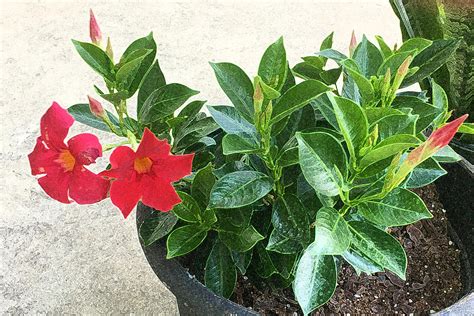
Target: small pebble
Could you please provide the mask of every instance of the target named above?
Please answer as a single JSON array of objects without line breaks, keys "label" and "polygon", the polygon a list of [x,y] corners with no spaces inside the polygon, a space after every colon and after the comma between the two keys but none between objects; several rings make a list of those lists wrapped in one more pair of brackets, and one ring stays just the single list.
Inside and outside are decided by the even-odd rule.
[{"label": "small pebble", "polygon": [[448,242],[449,245],[453,245],[453,242],[451,241]]}]

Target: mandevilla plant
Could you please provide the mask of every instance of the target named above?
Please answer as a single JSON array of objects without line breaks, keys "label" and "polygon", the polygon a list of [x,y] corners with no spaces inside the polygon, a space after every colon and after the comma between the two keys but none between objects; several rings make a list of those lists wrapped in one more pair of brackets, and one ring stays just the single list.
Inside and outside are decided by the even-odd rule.
[{"label": "mandevilla plant", "polygon": [[[156,44],[151,34],[132,43],[115,64],[109,38],[105,48],[101,45],[102,35],[91,11],[91,43],[73,41],[78,53],[104,80],[105,89],[94,86],[96,93],[113,107],[116,114],[106,111],[100,102],[89,96],[89,104],[76,104],[65,110],[55,103],[41,119],[41,136],[29,157],[33,175],[45,175],[37,180],[47,194],[65,204],[73,200],[81,204],[95,203],[109,196],[126,218],[139,202],[157,211],[140,226],[140,236],[146,246],[166,237],[167,257],[173,258],[192,253],[196,267],[204,270],[203,281],[210,290],[226,298],[232,295],[239,274],[261,279],[273,288],[293,287],[294,294],[304,313],[308,314],[329,300],[335,290],[339,265],[345,261],[359,273],[371,274],[388,270],[405,280],[407,261],[404,249],[390,233],[390,227],[407,225],[432,216],[422,200],[409,189],[425,186],[446,173],[439,163],[459,161],[459,157],[448,145],[468,115],[450,121],[446,93],[433,81],[430,98],[426,92],[404,91],[398,89],[426,78],[446,61],[450,54],[437,55],[437,43],[420,38],[410,39],[394,50],[377,36],[378,48],[364,36],[358,45],[353,35],[348,56],[332,48],[332,33],[323,42],[318,52],[290,69],[282,37],[269,46],[263,54],[256,74],[251,80],[240,67],[231,63],[211,63],[218,83],[233,105],[208,105],[209,117],[200,111],[206,101],[186,101],[199,92],[177,83],[167,83],[156,59]],[[89,126],[112,133],[123,140],[101,147],[96,136],[89,134],[74,135],[65,146],[64,140],[74,119]],[[96,174],[85,168],[109,149],[113,149],[108,169]],[[129,115],[128,102],[136,94],[137,115]]]}]

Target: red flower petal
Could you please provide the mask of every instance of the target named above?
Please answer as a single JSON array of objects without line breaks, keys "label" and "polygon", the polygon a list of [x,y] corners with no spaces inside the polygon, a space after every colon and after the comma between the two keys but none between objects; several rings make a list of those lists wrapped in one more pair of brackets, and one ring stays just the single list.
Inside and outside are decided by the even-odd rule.
[{"label": "red flower petal", "polygon": [[90,204],[98,202],[106,198],[109,188],[110,182],[95,174],[82,166],[78,166],[73,170],[69,185],[69,194],[72,199],[79,204]]},{"label": "red flower petal", "polygon": [[194,154],[188,154],[184,155],[170,155],[165,158],[161,158],[154,161],[153,170],[156,175],[160,178],[167,182],[172,182],[177,181],[186,176],[191,174],[192,170],[192,165]]},{"label": "red flower petal", "polygon": [[42,140],[40,136],[39,138],[38,136],[36,144],[32,152],[28,156],[30,164],[31,170],[32,175],[44,174],[50,172],[59,168],[58,164],[54,162],[57,158],[59,154],[56,150],[47,149]]},{"label": "red flower petal", "polygon": [[141,190],[140,183],[133,180],[132,181],[128,180],[116,180],[112,182],[110,192],[110,196],[112,203],[120,209],[124,217],[127,218],[140,199],[141,195]]},{"label": "red flower petal", "polygon": [[54,173],[49,173],[45,176],[38,179],[39,184],[48,195],[52,198],[60,202],[68,204],[72,202],[68,199],[68,193],[69,183],[71,176],[70,172],[65,173],[59,170],[58,167],[58,171]]},{"label": "red flower petal", "polygon": [[136,155],[138,157],[148,157],[154,160],[169,155],[171,147],[166,140],[160,140],[147,128],[145,128],[142,138],[137,150]]},{"label": "red flower petal", "polygon": [[181,200],[175,190],[171,183],[160,180],[157,178],[152,178],[148,176],[144,176],[142,179],[142,191],[143,189],[142,203],[155,209],[166,212],[171,210],[175,205],[181,202]]},{"label": "red flower petal", "polygon": [[69,150],[76,160],[76,163],[82,165],[88,165],[95,162],[97,158],[102,156],[102,147],[98,139],[95,135],[88,133],[82,133],[84,134],[79,134],[71,138],[68,142]]},{"label": "red flower petal", "polygon": [[68,133],[70,126],[73,124],[74,120],[72,116],[55,101],[42,117],[40,122],[41,136],[46,145],[52,149],[60,150],[65,148],[64,140]]},{"label": "red flower petal", "polygon": [[131,148],[124,146],[120,146],[115,149],[111,154],[110,159],[111,169],[101,172],[100,175],[111,178],[120,179],[130,179],[134,172],[133,167],[135,156],[135,152]]},{"label": "red flower petal", "polygon": [[449,144],[449,143],[455,135],[462,124],[467,118],[469,114],[466,114],[448,123],[440,128],[436,130],[432,133],[427,141],[429,143],[434,147],[439,148],[443,147]]}]

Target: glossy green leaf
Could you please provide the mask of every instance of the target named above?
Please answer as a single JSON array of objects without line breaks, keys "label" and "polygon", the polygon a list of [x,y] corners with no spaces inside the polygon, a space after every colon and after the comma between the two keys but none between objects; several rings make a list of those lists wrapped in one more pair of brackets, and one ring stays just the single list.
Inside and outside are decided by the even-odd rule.
[{"label": "glossy green leaf", "polygon": [[267,245],[265,249],[271,251],[283,254],[295,254],[301,251],[302,247],[300,242],[294,239],[286,237],[279,233],[277,229],[274,229],[270,235]]},{"label": "glossy green leaf", "polygon": [[427,77],[441,67],[456,50],[461,43],[461,39],[437,39],[439,40],[434,40],[432,44],[417,55],[416,55],[411,64],[411,67],[419,67],[418,71],[412,75],[405,78],[402,84],[402,88],[418,82]]},{"label": "glossy green leaf", "polygon": [[215,181],[215,177],[213,171],[212,164],[208,164],[205,168],[203,168],[197,172],[194,178],[193,183],[191,187],[191,194],[193,198],[197,201],[200,206],[204,209],[206,208],[209,202],[211,191],[214,185]]},{"label": "glossy green leaf", "polygon": [[432,44],[432,41],[424,38],[417,37],[415,38],[411,38],[405,41],[397,51],[398,53],[403,52],[411,51],[416,50],[418,54],[419,53]]},{"label": "glossy green leaf", "polygon": [[314,108],[320,111],[320,112],[328,123],[337,131],[339,131],[339,128],[335,113],[334,114],[334,109],[330,98],[330,94],[329,92],[321,95],[315,99],[310,102],[310,103],[313,107]]},{"label": "glossy green leaf", "polygon": [[142,240],[144,246],[148,246],[170,233],[173,228],[179,219],[173,214],[169,212],[155,212],[154,217],[144,220],[139,229],[139,233]]},{"label": "glossy green leaf", "polygon": [[221,178],[227,174],[230,173],[237,171],[245,171],[252,170],[250,166],[241,161],[237,160],[238,161],[232,161],[225,164],[219,168],[214,170],[213,172],[214,174],[217,178]]},{"label": "glossy green leaf", "polygon": [[[333,42],[333,38],[334,32],[331,32],[322,42],[320,46],[320,51],[321,51],[332,48]],[[323,62],[323,66],[326,64],[327,60],[327,58],[323,57],[319,57]]]},{"label": "glossy green leaf", "polygon": [[154,51],[149,49],[144,49],[142,54],[138,57],[126,63],[120,67],[117,71],[116,76],[116,80],[119,90],[123,90],[128,91],[128,97],[130,97],[135,93],[138,88],[138,85],[143,77],[145,73],[139,73],[140,70],[143,70],[143,64],[148,62],[147,57]]},{"label": "glossy green leaf", "polygon": [[319,132],[313,133],[297,133],[296,136],[298,142],[300,166],[307,181],[314,189],[324,195],[331,196],[335,196],[339,194],[340,186],[340,182],[335,168],[342,172],[346,172],[347,168],[347,160],[346,155],[340,143],[332,136],[328,134]]},{"label": "glossy green leaf", "polygon": [[144,76],[143,81],[139,89],[137,103],[137,114],[140,113],[141,108],[146,100],[150,95],[154,91],[160,88],[166,84],[166,81],[164,75],[161,70],[158,60],[156,60]]},{"label": "glossy green leaf", "polygon": [[267,278],[279,272],[274,265],[270,256],[270,252],[265,249],[262,243],[258,243],[255,247],[254,254],[254,262],[253,266],[255,267],[255,271],[261,278]]},{"label": "glossy green leaf", "polygon": [[298,164],[299,160],[298,151],[298,147],[291,147],[282,152],[277,159],[277,160],[276,164],[281,167],[287,167],[293,165]]},{"label": "glossy green leaf", "polygon": [[438,162],[432,158],[430,158],[417,165],[416,167],[411,173],[408,178],[407,182],[405,184],[405,188],[420,188],[432,183],[440,177],[448,173],[446,170],[442,168]]},{"label": "glossy green leaf", "polygon": [[376,35],[375,37],[377,41],[381,51],[384,58],[385,59],[391,56],[393,53],[390,47],[389,47],[381,36]]},{"label": "glossy green leaf", "polygon": [[419,116],[410,114],[400,113],[401,114],[390,115],[386,116],[372,124],[373,125],[377,124],[379,132],[379,139],[382,140],[394,135],[401,134],[411,135],[415,135],[416,127],[416,122]]},{"label": "glossy green leaf", "polygon": [[243,252],[245,253],[234,251],[232,251],[231,254],[232,259],[235,265],[238,269],[242,275],[245,275],[248,268],[252,260],[253,255],[253,251]]},{"label": "glossy green leaf", "polygon": [[411,147],[415,147],[420,142],[418,138],[412,135],[397,134],[387,138],[383,140],[373,148],[365,155],[362,158],[359,163],[359,168],[363,169],[377,162],[393,156]]},{"label": "glossy green leaf", "polygon": [[253,106],[253,85],[251,81],[242,69],[231,63],[210,63],[215,73],[218,82],[220,86],[240,114],[249,122],[253,122],[254,109]]},{"label": "glossy green leaf", "polygon": [[432,88],[432,100],[433,106],[437,109],[438,115],[434,120],[434,126],[437,127],[444,123],[444,118],[449,110],[448,105],[448,98],[446,93],[442,87],[435,82],[433,81],[431,82]]},{"label": "glossy green leaf", "polygon": [[197,123],[197,116],[202,108],[206,101],[195,100],[189,103],[184,107],[182,108],[176,117],[182,121],[174,127],[173,134],[176,137],[184,135],[189,133],[189,128],[186,134],[183,130],[187,128],[192,123]]},{"label": "glossy green leaf", "polygon": [[119,91],[114,93],[104,94],[100,94],[101,97],[106,100],[112,103],[113,104],[117,104],[121,102],[119,101],[126,100],[128,97],[128,91],[122,90],[124,91]]},{"label": "glossy green leaf", "polygon": [[210,113],[218,125],[228,134],[242,135],[246,135],[253,136],[256,140],[256,135],[257,133],[255,127],[247,121],[237,112],[236,108],[228,106],[208,106],[209,113]]},{"label": "glossy green leaf", "polygon": [[389,227],[396,226],[402,226],[414,223],[422,219],[431,218],[432,216],[421,199],[414,193],[408,190],[401,188],[396,188],[381,200],[374,200],[361,203],[358,207],[358,212],[370,221],[376,224]]},{"label": "glossy green leaf", "polygon": [[209,207],[218,208],[235,208],[249,205],[263,197],[271,191],[273,186],[273,182],[271,178],[262,173],[254,171],[237,171],[226,175],[218,180],[212,189],[210,196]]},{"label": "glossy green leaf", "polygon": [[305,315],[307,315],[319,307],[325,304],[330,299],[334,292],[337,284],[337,278],[336,265],[333,256],[319,255],[314,249],[316,244],[312,243],[304,252],[298,264],[293,285],[293,289],[295,296]]},{"label": "glossy green leaf", "polygon": [[279,121],[290,115],[295,111],[303,107],[321,94],[327,91],[331,90],[331,88],[319,81],[315,80],[306,80],[292,87],[285,92],[277,102],[273,106],[272,116],[269,124],[274,124]]},{"label": "glossy green leaf", "polygon": [[145,37],[140,38],[131,43],[127,48],[123,54],[120,60],[119,66],[123,65],[127,63],[136,58],[137,51],[146,50],[151,50],[151,52],[145,57],[136,71],[133,80],[129,84],[127,89],[129,93],[129,96],[131,96],[136,92],[140,85],[145,75],[148,71],[152,65],[156,55],[157,46],[152,33],[151,33]]},{"label": "glossy green leaf", "polygon": [[297,240],[304,245],[309,243],[310,235],[310,226],[305,207],[303,205],[295,195],[287,193],[281,197],[278,198],[273,205],[272,216],[272,222],[274,229],[278,231],[278,233],[286,237]]},{"label": "glossy green leaf", "polygon": [[377,74],[377,70],[383,62],[383,58],[382,55],[377,47],[367,39],[365,35],[364,35],[361,41],[356,48],[352,57],[359,67],[361,74],[366,78],[370,79],[370,77]]},{"label": "glossy green leaf", "polygon": [[220,231],[224,231],[238,233],[244,230],[249,227],[250,223],[254,210],[252,207],[241,207],[243,208],[229,209],[216,209],[216,214],[218,219],[217,224]]},{"label": "glossy green leaf", "polygon": [[366,257],[362,255],[353,249],[349,249],[342,254],[342,257],[355,269],[357,274],[360,275],[361,272],[363,272],[370,275],[371,274],[384,271],[384,269],[380,266]]},{"label": "glossy green leaf", "polygon": [[181,198],[182,202],[178,204],[173,208],[172,212],[180,219],[187,222],[196,223],[201,221],[201,210],[198,204],[193,197],[188,194],[184,192],[178,192],[179,197]]},{"label": "glossy green leaf", "polygon": [[348,249],[351,241],[351,233],[349,230],[347,223],[341,215],[334,208],[324,207],[317,212],[315,226],[315,250],[322,255],[340,255]]},{"label": "glossy green leaf", "polygon": [[[190,122],[185,126],[180,125],[176,128],[178,131],[175,137],[174,144],[177,149],[180,150],[194,144],[202,139],[219,128],[215,121],[210,117],[205,117],[201,119],[196,118]],[[186,120],[182,123],[186,123]]]},{"label": "glossy green leaf", "polygon": [[348,99],[335,96],[331,101],[333,105],[336,118],[341,132],[346,142],[350,154],[353,159],[357,157],[360,149],[363,145],[368,134],[368,122],[363,110],[360,106]]},{"label": "glossy green leaf", "polygon": [[374,89],[370,80],[365,77],[360,71],[355,61],[351,59],[348,59],[341,62],[341,66],[342,65],[345,72],[356,84],[358,88],[360,94],[363,100],[363,104],[369,104],[373,99],[375,94]]},{"label": "glossy green leaf", "polygon": [[[323,74],[323,70],[320,68],[315,67],[314,65],[310,63],[305,61],[306,62],[301,62],[295,65],[292,69],[293,74],[296,76],[305,80],[322,80],[321,75],[322,72]],[[317,56],[312,56],[315,57]]]},{"label": "glossy green leaf", "polygon": [[258,74],[267,85],[278,91],[281,89],[286,79],[288,68],[288,63],[286,59],[286,53],[283,42],[283,38],[281,36],[277,41],[269,46],[264,53],[260,62],[258,70]]},{"label": "glossy green leaf", "polygon": [[430,104],[425,102],[417,97],[411,96],[397,96],[392,103],[392,107],[402,110],[406,108],[412,109],[412,114],[419,116],[416,122],[416,132],[418,133],[423,131],[432,123],[435,118],[441,112],[437,108]]},{"label": "glossy green leaf", "polygon": [[297,257],[295,254],[283,254],[275,252],[269,252],[269,256],[271,259],[273,265],[280,276],[285,279],[289,279],[290,278],[294,268]]},{"label": "glossy green leaf", "polygon": [[221,242],[217,241],[214,245],[210,253],[206,263],[205,274],[204,278],[206,287],[216,294],[226,298],[229,298],[232,294],[236,285],[237,275],[237,270],[232,260],[231,253],[227,247]]},{"label": "glossy green leaf", "polygon": [[448,145],[438,150],[432,157],[432,158],[438,162],[444,162],[449,163],[456,162],[460,160],[461,160],[461,156],[458,154]]},{"label": "glossy green leaf", "polygon": [[175,83],[171,83],[163,86],[151,93],[144,103],[139,114],[139,120],[144,123],[150,123],[164,118],[167,116],[172,114],[192,96],[198,94],[199,92],[191,89],[181,84]]},{"label": "glossy green leaf", "polygon": [[396,239],[384,231],[366,222],[357,222],[349,222],[349,226],[353,234],[352,244],[356,250],[384,268],[390,270],[402,279],[405,280],[405,276],[407,263],[407,258],[404,249]]},{"label": "glossy green leaf", "polygon": [[261,151],[259,144],[256,143],[254,139],[249,137],[245,137],[233,134],[228,134],[223,137],[222,142],[222,146],[224,155],[229,155],[239,153],[243,154],[244,153],[255,153]]},{"label": "glossy green leaf", "polygon": [[207,229],[204,227],[196,224],[192,224],[179,227],[169,234],[167,241],[167,260],[175,257],[184,255],[190,252],[199,246],[203,242],[207,235]]},{"label": "glossy green leaf", "polygon": [[240,252],[244,252],[249,251],[253,247],[254,247],[257,242],[266,238],[260,234],[254,227],[250,225],[238,233],[230,231],[219,231],[219,238],[229,249]]},{"label": "glossy green leaf", "polygon": [[324,49],[319,52],[315,53],[316,56],[320,56],[323,57],[339,62],[343,60],[348,58],[347,56],[343,54],[336,50],[332,49]]},{"label": "glossy green leaf", "polygon": [[[411,51],[406,51],[398,53],[396,53],[387,58],[379,68],[377,72],[378,77],[379,76],[384,76],[388,68],[390,68],[390,71],[392,75],[392,78],[397,72],[397,71],[401,65],[406,59],[409,56],[414,56],[416,52],[417,51],[413,50]],[[410,67],[414,67],[413,62]]]},{"label": "glossy green leaf", "polygon": [[[68,108],[68,112],[73,116],[75,120],[81,123],[94,128],[104,131],[111,132],[110,128],[99,118],[92,114],[90,110],[89,104],[75,104]],[[111,113],[107,111],[107,113],[112,123],[118,127],[118,119]]]},{"label": "glossy green leaf", "polygon": [[91,43],[81,42],[72,39],[72,41],[77,51],[82,58],[89,66],[106,79],[111,82],[115,82],[115,76],[113,72],[113,64],[108,56],[101,48],[96,45]]}]

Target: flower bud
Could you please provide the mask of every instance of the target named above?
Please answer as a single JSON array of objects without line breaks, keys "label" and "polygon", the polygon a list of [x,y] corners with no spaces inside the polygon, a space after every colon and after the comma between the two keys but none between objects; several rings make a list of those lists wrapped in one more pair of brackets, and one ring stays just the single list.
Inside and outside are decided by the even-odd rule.
[{"label": "flower bud", "polygon": [[108,55],[111,60],[113,60],[113,51],[110,39],[110,37],[108,37],[107,40],[106,50],[106,54]]},{"label": "flower bud", "polygon": [[95,116],[99,118],[105,118],[106,116],[105,110],[99,101],[89,96],[88,95],[90,109],[91,113]]},{"label": "flower bud", "polygon": [[350,57],[352,57],[357,45],[357,41],[356,38],[355,33],[356,32],[352,31],[350,43],[349,48],[349,53]]},{"label": "flower bud", "polygon": [[91,8],[90,11],[90,24],[89,22],[90,30],[90,36],[92,43],[93,43],[99,46],[101,45],[102,38],[102,34],[98,24],[96,20],[93,12]]}]

